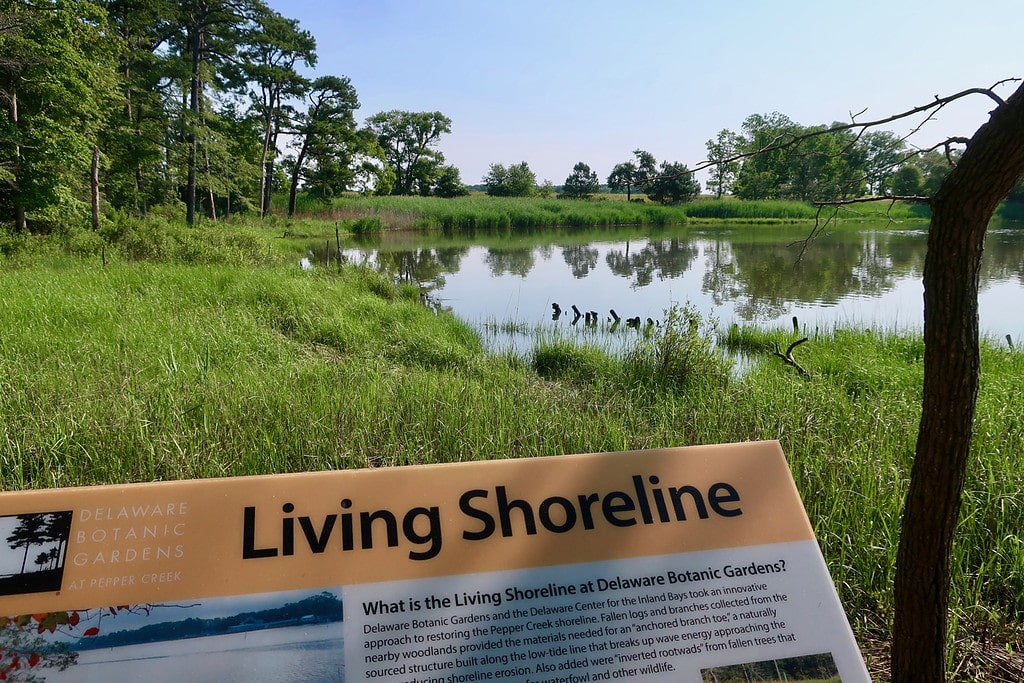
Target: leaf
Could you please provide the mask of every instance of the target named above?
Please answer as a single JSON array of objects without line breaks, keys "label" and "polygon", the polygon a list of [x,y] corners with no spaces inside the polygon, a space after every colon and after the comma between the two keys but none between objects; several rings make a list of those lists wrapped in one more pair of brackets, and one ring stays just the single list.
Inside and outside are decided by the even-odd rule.
[{"label": "leaf", "polygon": [[35,666],[40,662],[40,657],[38,653],[32,652],[28,660],[30,668]]},{"label": "leaf", "polygon": [[83,637],[90,637],[98,635],[100,631],[98,627],[91,627],[83,633]]}]

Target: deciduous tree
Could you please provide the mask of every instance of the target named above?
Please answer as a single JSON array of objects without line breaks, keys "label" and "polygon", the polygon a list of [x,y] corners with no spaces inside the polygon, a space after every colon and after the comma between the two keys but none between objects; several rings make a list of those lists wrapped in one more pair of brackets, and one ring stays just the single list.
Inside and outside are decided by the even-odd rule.
[{"label": "deciduous tree", "polygon": [[481,181],[487,186],[487,194],[491,196],[499,196],[506,197],[510,196],[519,197],[530,196],[536,191],[536,176],[525,161],[506,167],[499,163],[491,164],[488,173]]},{"label": "deciduous tree", "polygon": [[444,162],[443,154],[434,148],[443,134],[451,133],[451,120],[440,112],[413,112],[393,110],[376,114],[367,119],[367,127],[374,132],[388,162],[395,174],[395,182],[391,194],[404,195],[420,193],[425,187],[428,194],[437,170]]},{"label": "deciduous tree", "polygon": [[58,3],[8,3],[0,13],[0,93],[6,116],[0,122],[0,214],[20,231],[26,231],[30,214],[41,220],[57,217],[88,196],[90,171],[98,135],[117,99],[116,61],[122,45],[107,25],[105,12],[96,4],[83,0]]},{"label": "deciduous tree", "polygon": [[467,195],[470,192],[462,182],[459,170],[457,167],[449,165],[441,167],[438,174],[437,180],[433,189],[433,194],[439,197],[450,198]]},{"label": "deciduous tree", "polygon": [[726,193],[731,191],[732,187],[740,168],[740,162],[735,158],[739,150],[742,140],[739,135],[727,129],[722,129],[714,139],[706,141],[707,159],[710,166],[711,175],[707,183],[707,189],[714,192],[719,200]]}]

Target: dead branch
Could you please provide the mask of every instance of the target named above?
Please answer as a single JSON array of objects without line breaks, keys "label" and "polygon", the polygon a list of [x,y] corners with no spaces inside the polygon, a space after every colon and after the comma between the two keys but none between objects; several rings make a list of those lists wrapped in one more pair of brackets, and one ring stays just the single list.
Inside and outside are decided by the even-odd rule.
[{"label": "dead branch", "polygon": [[809,373],[799,365],[793,356],[794,349],[801,344],[808,341],[806,336],[791,343],[783,355],[777,342],[775,342],[775,348],[774,355],[782,359],[788,365],[794,367],[803,377],[810,377]]},{"label": "dead branch", "polygon": [[[994,90],[1004,84],[1019,82],[1021,78],[1008,78],[998,81],[988,88],[969,88],[945,97],[936,96],[933,101],[905,111],[878,119],[863,121],[856,120],[866,109],[851,116],[851,122],[806,132],[799,135],[781,134],[760,149],[735,155],[726,159],[713,161],[707,160],[698,163],[690,172],[696,172],[708,169],[721,163],[729,163],[742,160],[766,153],[787,149],[809,139],[838,132],[853,130],[862,131],[926,113],[929,115],[910,134],[919,131],[924,124],[933,119],[936,113],[945,107],[961,99],[975,95],[984,95],[1001,105],[1003,100]],[[962,139],[952,139],[946,142],[960,142]]]}]

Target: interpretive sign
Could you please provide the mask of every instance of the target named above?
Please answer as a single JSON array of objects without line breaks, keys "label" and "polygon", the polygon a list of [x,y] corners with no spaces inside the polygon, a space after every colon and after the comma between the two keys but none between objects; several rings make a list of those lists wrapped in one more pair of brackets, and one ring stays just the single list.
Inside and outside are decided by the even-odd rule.
[{"label": "interpretive sign", "polygon": [[58,681],[395,681],[401,683],[649,681],[809,680],[868,681],[868,675],[778,443],[755,443],[392,468],[0,493],[0,616],[0,679]]}]

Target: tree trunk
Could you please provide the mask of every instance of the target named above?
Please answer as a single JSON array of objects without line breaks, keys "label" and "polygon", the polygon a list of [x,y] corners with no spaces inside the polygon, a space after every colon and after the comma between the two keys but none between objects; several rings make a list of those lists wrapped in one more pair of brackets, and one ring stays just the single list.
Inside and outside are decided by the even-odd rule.
[{"label": "tree trunk", "polygon": [[98,231],[100,226],[100,192],[99,173],[100,151],[98,145],[94,145],[91,171],[92,227],[94,231]]},{"label": "tree trunk", "polygon": [[309,141],[307,136],[304,140],[296,157],[291,176],[288,205],[288,217],[292,218],[295,212],[297,195],[297,189],[305,159]]},{"label": "tree trunk", "polygon": [[205,174],[207,186],[207,191],[209,206],[209,210],[208,215],[211,220],[217,222],[217,215],[215,201],[215,194],[213,186],[211,166],[208,148],[204,144],[204,156]]},{"label": "tree trunk", "polygon": [[[15,230],[18,232],[27,232],[27,223],[26,214],[23,202],[20,195],[20,190],[16,187],[13,200],[15,216]],[[19,124],[17,85],[13,82],[10,88],[9,120],[16,131]],[[14,147],[15,167],[16,176],[20,170],[20,144],[16,143]]]},{"label": "tree trunk", "polygon": [[190,118],[187,137],[188,149],[187,174],[185,195],[186,211],[186,222],[191,226],[195,224],[197,192],[198,136],[197,129],[200,120],[203,92],[203,83],[201,70],[205,45],[205,35],[208,7],[203,3],[193,26],[190,27],[189,45],[191,61],[189,104]]},{"label": "tree trunk", "polygon": [[945,681],[945,650],[952,541],[959,513],[979,383],[978,281],[986,228],[997,206],[1024,171],[1024,85],[992,112],[990,120],[975,133],[957,166],[951,172],[932,201],[933,212],[924,272],[925,346],[922,416],[903,518],[894,585],[895,613],[892,652],[892,680],[896,683]]}]

